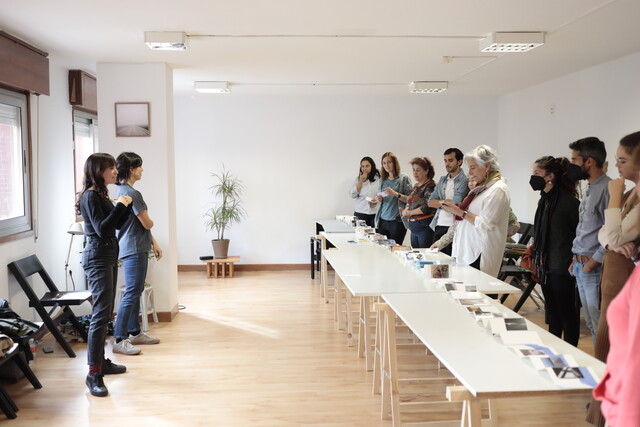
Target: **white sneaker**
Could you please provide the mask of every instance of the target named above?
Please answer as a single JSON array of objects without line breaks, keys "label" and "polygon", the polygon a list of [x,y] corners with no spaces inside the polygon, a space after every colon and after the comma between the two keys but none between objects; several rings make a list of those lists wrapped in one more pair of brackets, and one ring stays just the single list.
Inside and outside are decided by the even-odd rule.
[{"label": "white sneaker", "polygon": [[114,341],[112,349],[113,353],[116,353],[128,355],[137,355],[141,353],[141,350],[133,345],[132,344],[129,339],[124,339],[118,343]]},{"label": "white sneaker", "polygon": [[132,336],[134,335],[130,335],[128,339],[129,340],[131,344],[142,345],[148,345],[157,344],[161,341],[158,338],[152,337],[141,331],[138,335]]}]

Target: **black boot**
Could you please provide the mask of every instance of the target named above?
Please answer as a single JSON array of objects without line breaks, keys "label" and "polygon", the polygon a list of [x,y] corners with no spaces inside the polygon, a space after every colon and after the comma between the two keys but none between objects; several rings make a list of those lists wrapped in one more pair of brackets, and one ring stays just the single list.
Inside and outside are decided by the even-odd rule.
[{"label": "black boot", "polygon": [[103,397],[108,395],[108,390],[105,385],[103,380],[103,376],[100,372],[92,375],[87,375],[85,383],[89,389],[90,393],[94,396]]},{"label": "black boot", "polygon": [[102,374],[104,375],[121,374],[125,372],[126,372],[126,366],[113,363],[110,359],[106,358],[103,362],[102,367]]}]

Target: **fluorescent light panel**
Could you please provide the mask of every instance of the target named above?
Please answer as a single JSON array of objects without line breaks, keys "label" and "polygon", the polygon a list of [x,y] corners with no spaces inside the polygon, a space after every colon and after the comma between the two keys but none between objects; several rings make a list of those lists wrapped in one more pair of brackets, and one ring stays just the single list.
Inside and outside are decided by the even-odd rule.
[{"label": "fluorescent light panel", "polygon": [[448,82],[444,81],[415,81],[410,84],[410,93],[439,93],[444,91],[448,89]]},{"label": "fluorescent light panel", "polygon": [[197,92],[204,93],[230,93],[229,84],[225,81],[194,81],[194,88]]},{"label": "fluorescent light panel", "polygon": [[184,32],[145,32],[145,42],[150,49],[154,50],[187,51],[186,40],[186,36]]},{"label": "fluorescent light panel", "polygon": [[480,50],[483,52],[502,52],[506,53],[525,52],[545,44],[545,33],[541,32],[496,32],[480,41]]}]

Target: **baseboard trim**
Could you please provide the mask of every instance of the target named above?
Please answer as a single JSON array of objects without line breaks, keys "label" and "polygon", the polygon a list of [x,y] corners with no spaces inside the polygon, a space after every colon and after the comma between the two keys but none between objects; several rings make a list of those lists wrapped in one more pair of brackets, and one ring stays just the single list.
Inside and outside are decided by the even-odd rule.
[{"label": "baseboard trim", "polygon": [[[310,264],[235,264],[234,269],[236,272],[241,271],[278,271],[295,270],[297,271],[310,269]],[[206,271],[206,267],[205,263],[200,265],[178,265],[178,272],[201,271]]]},{"label": "baseboard trim", "polygon": [[[179,311],[178,305],[176,304],[172,309],[171,311],[167,312],[166,311],[162,312],[156,312],[158,319],[159,322],[171,322],[177,315]],[[150,324],[153,323],[153,317],[151,314],[147,315],[148,321]]]}]

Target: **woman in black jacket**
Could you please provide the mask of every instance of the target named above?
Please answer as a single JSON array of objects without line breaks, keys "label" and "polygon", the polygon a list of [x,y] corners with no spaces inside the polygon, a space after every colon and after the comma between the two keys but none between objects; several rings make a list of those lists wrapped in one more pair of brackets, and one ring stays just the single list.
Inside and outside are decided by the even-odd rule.
[{"label": "woman in black jacket", "polygon": [[530,184],[533,190],[540,191],[541,195],[535,215],[534,230],[533,259],[535,272],[540,281],[545,299],[546,320],[549,325],[549,332],[577,347],[580,331],[579,310],[576,303],[575,292],[575,279],[567,272],[572,259],[572,246],[579,217],[579,202],[577,198],[576,182],[570,179],[566,173],[569,160],[563,157],[559,158],[544,156],[534,162]]},{"label": "woman in black jacket", "polygon": [[92,316],[88,334],[88,356],[89,372],[85,382],[91,394],[95,396],[106,396],[108,392],[103,380],[103,374],[117,374],[126,372],[126,367],[112,363],[109,359],[104,359],[104,346],[108,323],[112,316],[117,275],[118,243],[115,232],[123,223],[130,211],[131,197],[121,196],[113,203],[108,194],[107,185],[116,183],[117,173],[115,160],[110,154],[94,153],[85,161],[83,187],[76,205],[77,212],[81,214],[84,220],[84,228],[87,244],[83,252],[82,262],[88,286],[92,294]]}]

